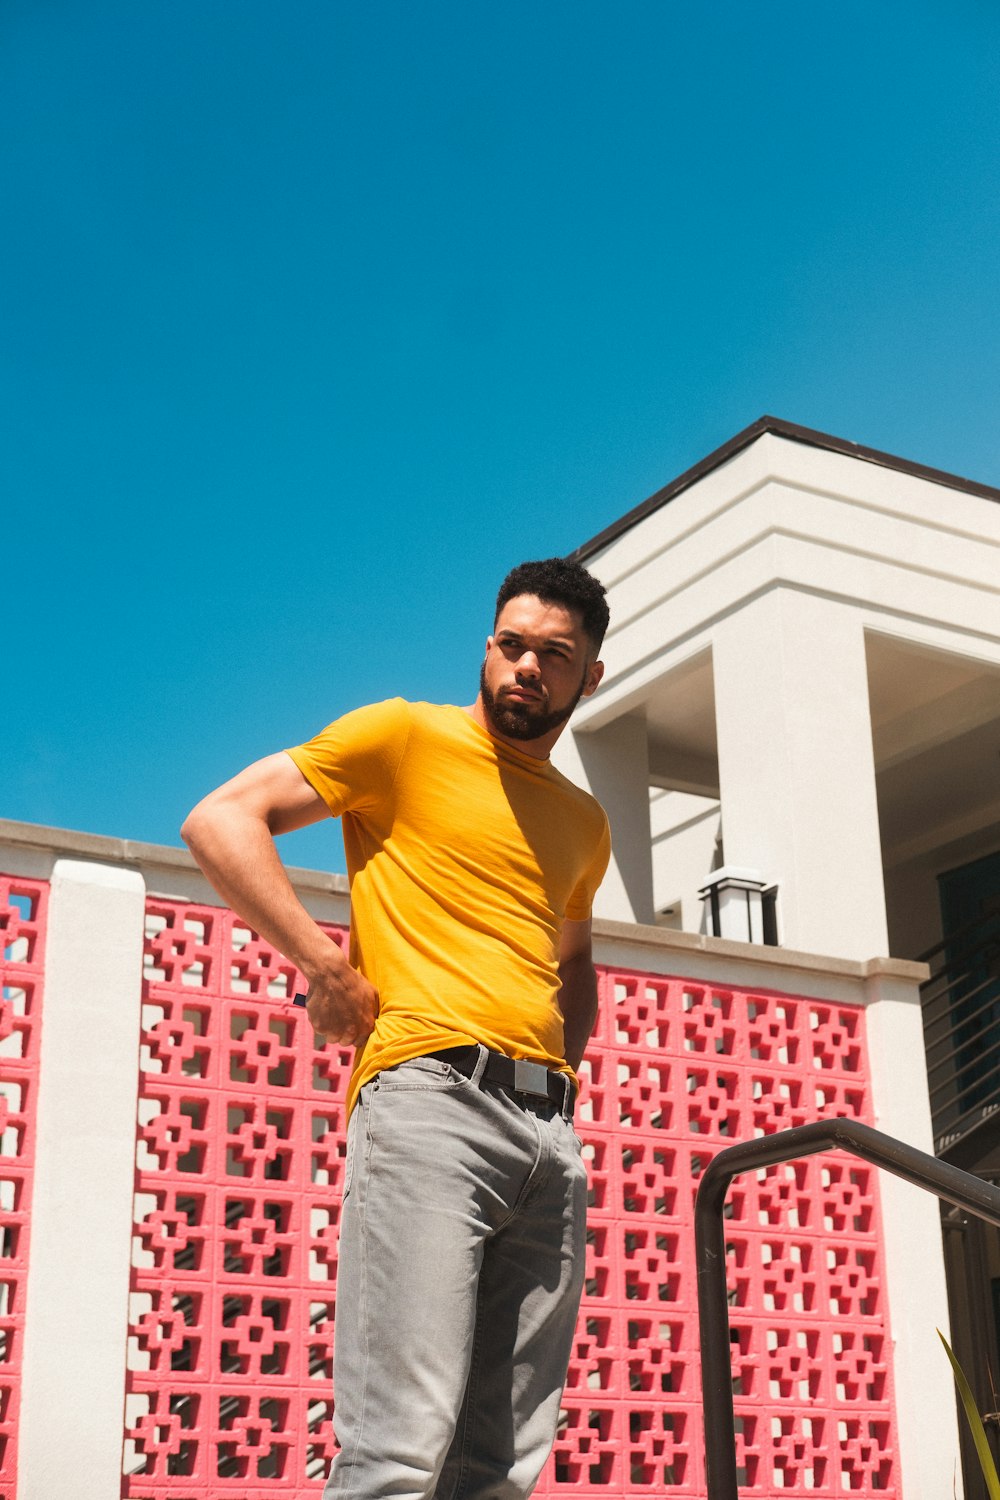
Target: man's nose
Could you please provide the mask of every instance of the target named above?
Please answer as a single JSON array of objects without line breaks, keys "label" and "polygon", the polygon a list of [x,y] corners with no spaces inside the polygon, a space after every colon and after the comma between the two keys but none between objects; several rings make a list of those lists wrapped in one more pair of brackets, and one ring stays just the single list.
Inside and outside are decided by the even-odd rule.
[{"label": "man's nose", "polygon": [[516,664],[515,669],[518,675],[536,677],[540,676],[540,665],[536,654],[529,650],[523,652]]}]

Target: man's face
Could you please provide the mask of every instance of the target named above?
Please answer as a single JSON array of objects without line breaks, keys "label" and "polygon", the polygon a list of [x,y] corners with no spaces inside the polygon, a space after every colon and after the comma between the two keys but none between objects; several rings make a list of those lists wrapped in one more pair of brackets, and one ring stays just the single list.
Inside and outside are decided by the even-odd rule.
[{"label": "man's face", "polygon": [[558,604],[547,603],[530,594],[510,599],[498,616],[493,635],[489,637],[480,680],[480,698],[488,724],[498,736],[521,741],[555,739],[581,697],[592,694],[604,673],[594,648],[583,629],[579,612]]}]

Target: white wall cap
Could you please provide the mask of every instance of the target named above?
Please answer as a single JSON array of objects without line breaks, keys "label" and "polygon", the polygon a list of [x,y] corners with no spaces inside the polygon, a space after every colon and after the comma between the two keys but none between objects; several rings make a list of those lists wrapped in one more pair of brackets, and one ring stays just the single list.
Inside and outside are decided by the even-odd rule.
[{"label": "white wall cap", "polygon": [[54,866],[53,881],[75,881],[90,887],[96,886],[105,888],[144,893],[145,885],[142,875],[138,870],[63,858],[58,858]]},{"label": "white wall cap", "polygon": [[[125,869],[144,880],[148,895],[212,906],[221,905],[221,897],[214,891],[187,849],[0,818],[0,868],[6,872],[46,880],[55,878],[58,865],[78,865],[86,869],[87,876],[68,874],[58,877],[100,887],[102,881],[92,873],[100,867],[111,873]],[[285,869],[299,898],[317,921],[343,923],[349,918],[349,884],[346,875],[285,865]],[[112,880],[104,889],[135,889]]]}]

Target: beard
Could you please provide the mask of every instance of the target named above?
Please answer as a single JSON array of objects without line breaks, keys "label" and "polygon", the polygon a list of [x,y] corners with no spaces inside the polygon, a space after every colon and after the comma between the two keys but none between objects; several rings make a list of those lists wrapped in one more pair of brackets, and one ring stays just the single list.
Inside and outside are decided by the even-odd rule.
[{"label": "beard", "polygon": [[548,709],[548,699],[544,696],[537,702],[524,702],[505,699],[503,689],[497,696],[487,684],[485,662],[480,672],[480,694],[487,719],[497,734],[511,739],[525,741],[539,738],[558,728],[569,719],[581,697],[587,680],[586,669],[578,689],[568,704],[557,710]]}]

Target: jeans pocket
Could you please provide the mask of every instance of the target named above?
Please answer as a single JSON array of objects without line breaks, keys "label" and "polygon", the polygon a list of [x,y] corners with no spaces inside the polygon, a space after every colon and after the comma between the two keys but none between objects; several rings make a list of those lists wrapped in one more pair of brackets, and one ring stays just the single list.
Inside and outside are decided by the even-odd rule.
[{"label": "jeans pocket", "polygon": [[357,1147],[358,1122],[362,1107],[359,1099],[356,1104],[348,1124],[345,1158],[345,1169],[342,1192],[342,1199],[346,1199],[350,1191],[354,1174],[354,1164]]},{"label": "jeans pocket", "polygon": [[419,1056],[382,1071],[378,1076],[378,1089],[380,1093],[407,1092],[418,1090],[445,1090],[465,1085],[469,1081],[448,1063],[438,1058],[426,1056]]},{"label": "jeans pocket", "polygon": [[373,1084],[370,1082],[361,1089],[348,1123],[345,1147],[345,1167],[341,1199],[346,1199],[350,1191],[355,1175],[355,1165],[358,1152],[364,1149],[368,1134],[367,1118],[369,1107],[369,1098]]}]

